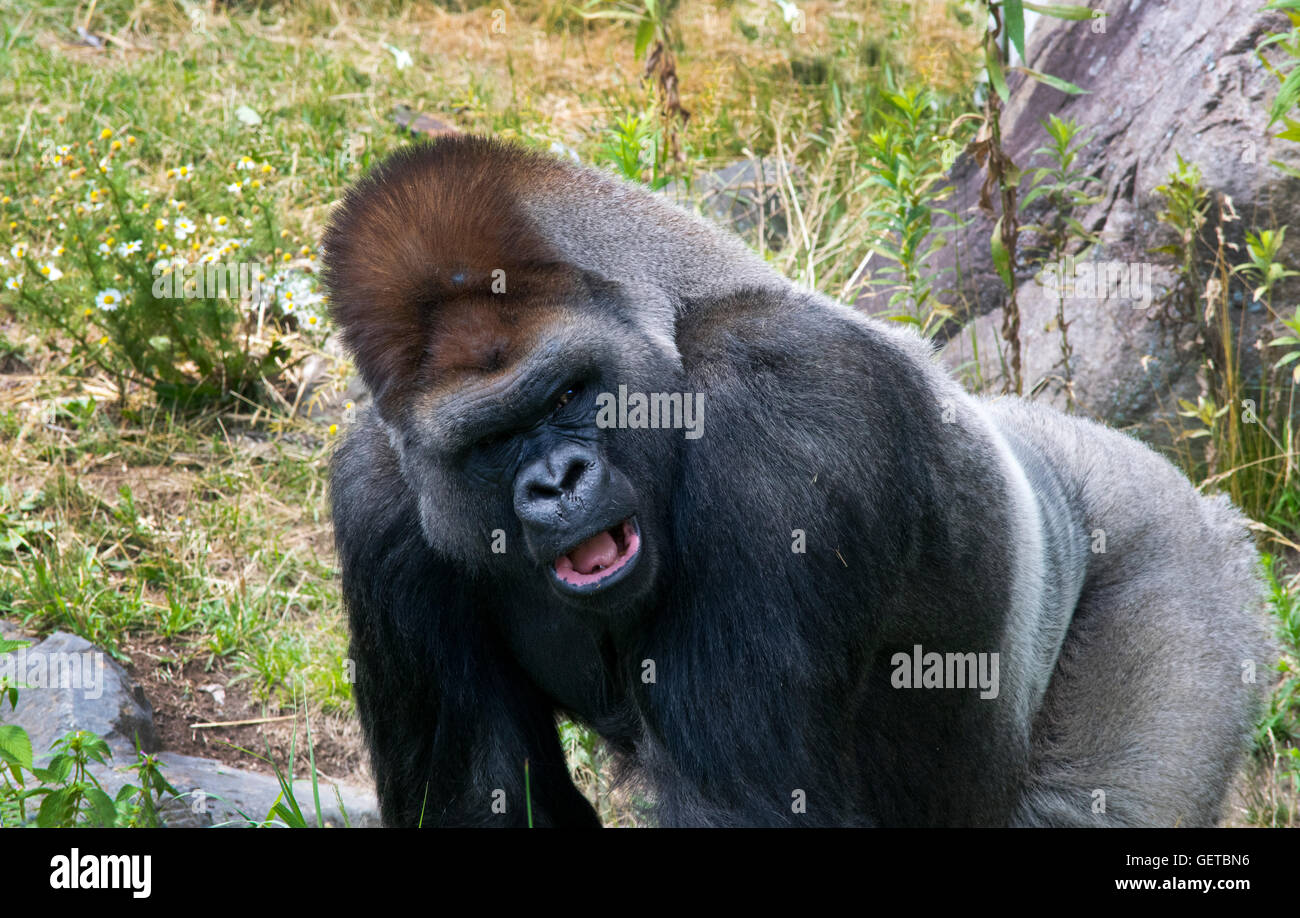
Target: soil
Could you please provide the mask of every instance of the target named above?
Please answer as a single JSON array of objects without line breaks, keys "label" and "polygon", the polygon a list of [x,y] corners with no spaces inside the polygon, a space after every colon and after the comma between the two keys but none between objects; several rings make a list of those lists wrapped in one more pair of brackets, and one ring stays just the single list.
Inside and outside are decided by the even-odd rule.
[{"label": "soil", "polygon": [[[125,668],[142,687],[154,711],[155,725],[164,750],[186,755],[211,758],[245,770],[273,774],[271,765],[253,755],[269,757],[285,770],[293,748],[295,777],[309,777],[309,767],[305,718],[289,709],[273,709],[255,699],[244,681],[231,681],[233,677],[217,660],[207,669],[203,658],[180,664],[185,655],[172,650],[165,641],[151,635],[129,639],[124,647],[132,662]],[[309,711],[316,770],[321,777],[365,786],[370,783],[360,726],[353,716]],[[197,728],[193,725],[247,720],[265,721],[246,725]]]}]

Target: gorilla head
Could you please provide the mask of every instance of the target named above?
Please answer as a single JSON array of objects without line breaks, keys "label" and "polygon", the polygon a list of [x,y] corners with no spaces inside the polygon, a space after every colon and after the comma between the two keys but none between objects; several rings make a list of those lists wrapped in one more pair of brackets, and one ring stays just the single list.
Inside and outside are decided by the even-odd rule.
[{"label": "gorilla head", "polygon": [[[1216,821],[1262,689],[1237,678],[1241,660],[1264,658],[1253,552],[1231,507],[1200,497],[1168,463],[1134,441],[1086,422],[1020,402],[972,399],[939,369],[921,339],[790,284],[733,238],[644,191],[593,171],[481,139],[456,137],[397,153],[355,186],[332,216],[324,241],[331,309],[376,404],[352,429],[332,465],[333,506],[358,703],[386,823],[397,825],[597,824],[595,812],[570,781],[554,722],[561,713],[593,727],[617,752],[660,823],[701,825],[1194,824]],[[635,398],[707,408],[707,437],[636,413]],[[981,691],[959,667],[979,659],[1000,676]],[[1089,549],[1096,531],[1106,532],[1108,552]]]},{"label": "gorilla head", "polygon": [[394,156],[353,190],[325,239],[335,314],[371,390],[407,481],[419,496],[421,525],[430,546],[472,575],[512,581],[524,593],[550,592],[597,614],[636,605],[649,592],[659,568],[659,547],[668,536],[667,512],[680,433],[658,428],[619,439],[596,427],[596,398],[623,385],[640,392],[678,392],[681,386],[680,362],[672,349],[627,318],[633,309],[618,284],[566,262],[561,252],[527,227],[511,186],[544,179],[529,157],[511,157],[530,174],[503,175],[483,153],[496,147],[463,141]]}]

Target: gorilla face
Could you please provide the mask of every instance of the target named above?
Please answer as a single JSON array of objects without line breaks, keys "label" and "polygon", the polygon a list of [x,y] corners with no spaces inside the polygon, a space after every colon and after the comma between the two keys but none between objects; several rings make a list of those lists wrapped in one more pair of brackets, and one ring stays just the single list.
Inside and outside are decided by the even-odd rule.
[{"label": "gorilla face", "polygon": [[406,477],[420,496],[422,529],[429,544],[443,555],[459,558],[475,570],[535,596],[556,595],[572,606],[599,612],[634,606],[650,591],[669,535],[666,509],[680,435],[668,430],[603,429],[597,425],[596,397],[624,385],[639,391],[662,391],[676,385],[676,363],[646,340],[637,349],[626,346],[632,329],[608,319],[614,288],[565,274],[547,288],[513,302],[507,320],[484,333],[484,315],[500,313],[502,300],[471,294],[439,310],[440,334],[433,334],[415,373],[426,380],[417,396],[381,398],[380,406]]}]

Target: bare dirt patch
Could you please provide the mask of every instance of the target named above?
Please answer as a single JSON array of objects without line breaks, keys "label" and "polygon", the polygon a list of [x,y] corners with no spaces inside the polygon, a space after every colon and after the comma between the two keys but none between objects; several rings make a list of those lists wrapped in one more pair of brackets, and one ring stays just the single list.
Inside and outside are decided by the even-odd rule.
[{"label": "bare dirt patch", "polygon": [[[264,705],[217,660],[207,669],[203,658],[184,661],[184,655],[170,648],[164,640],[149,636],[130,638],[125,648],[132,662],[125,668],[142,687],[154,710],[155,724],[164,749],[186,755],[211,758],[245,770],[273,774],[272,766],[234,747],[242,747],[267,757],[267,753],[282,769],[287,769],[290,749],[294,748],[294,776],[309,777],[305,719],[301,711],[291,718],[253,724],[194,729],[194,724],[254,720],[295,714],[291,709]],[[309,711],[316,768],[321,777],[362,785],[370,782],[359,723],[352,716]]]}]

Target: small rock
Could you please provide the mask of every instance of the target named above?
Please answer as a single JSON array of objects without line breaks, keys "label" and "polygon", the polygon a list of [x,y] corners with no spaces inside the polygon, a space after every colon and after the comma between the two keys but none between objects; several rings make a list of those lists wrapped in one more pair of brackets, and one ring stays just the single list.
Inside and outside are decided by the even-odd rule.
[{"label": "small rock", "polygon": [[454,126],[431,116],[415,111],[404,105],[399,105],[394,108],[391,117],[396,124],[414,136],[421,136],[431,138],[447,135],[460,134],[459,130]]},{"label": "small rock", "polygon": [[161,746],[154,726],[152,709],[141,688],[133,682],[122,667],[84,638],[58,631],[39,643],[0,657],[0,674],[12,675],[20,684],[17,708],[0,710],[0,721],[21,726],[27,731],[38,759],[64,734],[79,729],[94,731],[106,741],[116,757],[134,758],[136,739],[145,752],[155,751]]},{"label": "small rock", "polygon": [[[677,203],[689,206],[698,201],[704,215],[748,239],[752,237],[762,222],[765,244],[773,248],[779,247],[788,234],[788,225],[782,204],[781,189],[785,176],[779,160],[768,158],[760,160],[743,160],[697,177],[689,186],[683,181],[671,181],[663,190],[664,195]],[[798,183],[799,175],[795,167],[787,166],[792,171],[792,180]]]}]

